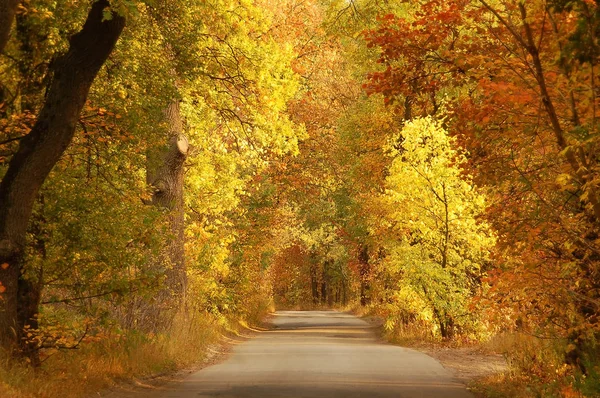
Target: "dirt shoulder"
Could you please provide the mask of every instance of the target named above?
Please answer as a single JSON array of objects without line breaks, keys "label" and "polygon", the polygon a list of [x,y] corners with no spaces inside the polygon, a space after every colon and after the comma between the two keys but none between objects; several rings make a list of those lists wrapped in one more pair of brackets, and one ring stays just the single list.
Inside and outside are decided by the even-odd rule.
[{"label": "dirt shoulder", "polygon": [[460,347],[454,348],[450,347],[424,348],[414,347],[418,350],[438,360],[445,368],[449,370],[460,380],[467,385],[480,379],[506,372],[508,370],[506,361],[502,355],[484,352],[479,347]]}]

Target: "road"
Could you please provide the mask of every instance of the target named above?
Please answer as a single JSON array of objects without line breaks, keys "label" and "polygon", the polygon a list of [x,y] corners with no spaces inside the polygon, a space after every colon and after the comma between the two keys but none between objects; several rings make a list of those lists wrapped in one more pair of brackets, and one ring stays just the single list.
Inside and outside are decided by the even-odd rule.
[{"label": "road", "polygon": [[183,382],[160,393],[159,398],[206,398],[210,397],[231,398],[298,398],[302,397],[353,398],[473,398],[464,386],[457,381],[436,360],[422,353],[410,349],[384,344],[377,341],[372,329],[366,322],[348,314],[332,311],[279,311],[274,314],[273,320],[274,328],[236,346],[229,357],[221,363],[203,369],[191,375]]}]

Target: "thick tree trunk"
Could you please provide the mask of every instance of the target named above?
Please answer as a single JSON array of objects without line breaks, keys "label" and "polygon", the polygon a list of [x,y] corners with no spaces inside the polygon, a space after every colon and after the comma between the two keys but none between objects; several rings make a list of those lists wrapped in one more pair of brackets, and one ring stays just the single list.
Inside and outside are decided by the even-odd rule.
[{"label": "thick tree trunk", "polygon": [[184,295],[187,283],[184,256],[184,199],[183,195],[184,177],[184,164],[188,151],[188,142],[183,133],[183,123],[181,118],[179,101],[172,101],[165,111],[165,118],[169,126],[168,140],[170,145],[160,153],[150,156],[159,160],[157,161],[150,160],[147,181],[154,189],[152,200],[154,205],[169,209],[169,220],[171,235],[165,245],[165,256],[161,261],[167,264],[166,273],[166,285],[160,295],[163,300],[168,294],[175,297],[177,302]]},{"label": "thick tree trunk", "polygon": [[454,322],[451,316],[446,315],[441,313],[435,306],[434,309],[434,315],[436,316],[440,330],[441,337],[446,340],[451,340],[454,336]]},{"label": "thick tree trunk", "polygon": [[12,27],[15,15],[19,2],[19,0],[0,0],[0,54],[4,49],[9,40],[11,28]]},{"label": "thick tree trunk", "polygon": [[26,243],[26,232],[36,196],[44,181],[73,138],[78,117],[87,97],[90,87],[98,72],[112,51],[125,25],[125,18],[114,14],[111,19],[104,20],[104,11],[109,5],[109,0],[99,0],[93,4],[83,28],[70,39],[70,47],[67,53],[56,60],[53,65],[53,80],[48,91],[44,105],[31,132],[21,140],[19,149],[10,161],[8,169],[0,184],[0,282],[4,291],[0,305],[0,345],[6,349],[12,349],[18,346],[22,331],[19,325],[30,323],[30,319],[18,320],[19,313],[31,315],[31,294],[20,294],[18,289],[28,284],[19,281],[23,263],[24,248]]},{"label": "thick tree trunk", "polygon": [[[43,285],[43,268],[41,265],[36,269],[28,269],[29,278],[19,278],[18,293],[18,330],[22,331],[26,335],[25,328],[32,331],[35,336],[35,331],[39,328],[38,315]],[[30,222],[30,226],[27,232],[34,238],[27,250],[34,250],[41,258],[46,259],[46,237],[43,230],[43,225],[47,224],[43,214],[44,210],[44,195],[39,195],[38,201],[40,206],[39,213],[35,212]],[[41,365],[39,354],[39,349],[35,340],[29,339],[21,342],[22,354],[30,359],[32,366],[37,367]]]}]

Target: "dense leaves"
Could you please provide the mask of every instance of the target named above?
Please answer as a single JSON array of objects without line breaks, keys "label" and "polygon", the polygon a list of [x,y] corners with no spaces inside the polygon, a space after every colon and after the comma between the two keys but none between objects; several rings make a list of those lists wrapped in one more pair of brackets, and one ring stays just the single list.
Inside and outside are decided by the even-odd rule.
[{"label": "dense leaves", "polygon": [[[39,312],[27,326],[25,346],[43,356],[76,344],[93,344],[113,331],[170,334],[169,324],[176,316],[193,322],[195,313],[209,314],[219,321],[259,318],[273,302],[281,307],[335,306],[359,303],[385,318],[390,334],[416,329],[431,339],[481,340],[499,333],[519,333],[552,342],[543,349],[554,354],[550,365],[545,354],[532,358],[540,373],[579,378],[578,388],[588,394],[597,365],[597,341],[600,330],[600,235],[600,168],[598,164],[598,82],[600,9],[596,1],[424,0],[407,2],[286,0],[134,1],[111,1],[104,18],[125,18],[127,27],[95,79],[76,122],[73,138],[40,189],[28,225],[20,281],[36,287]],[[84,2],[28,0],[18,6],[10,38],[0,56],[0,175],[4,179],[9,165],[38,119],[59,58],[69,49],[69,37],[81,30],[91,5]],[[172,235],[172,209],[148,206],[158,187],[148,185],[155,153],[165,149],[170,128],[164,110],[175,102],[181,111],[181,133],[189,143],[183,183],[184,238]],[[164,254],[174,241],[185,246],[186,294],[181,302],[168,295],[172,265]]]},{"label": "dense leaves", "polygon": [[470,176],[461,173],[460,169],[466,161],[465,157],[454,149],[455,141],[449,138],[440,123],[428,117],[408,122],[395,140],[394,159],[389,169],[383,206],[390,212],[386,217],[389,227],[385,234],[391,241],[383,243],[388,255],[385,267],[397,280],[398,288],[393,290],[390,301],[409,300],[399,306],[403,311],[412,312],[415,316],[434,318],[443,337],[453,337],[456,328],[462,333],[477,332],[472,323],[477,319],[469,315],[469,300],[479,291],[494,240],[488,225],[479,220],[485,209],[485,197],[473,187]]}]

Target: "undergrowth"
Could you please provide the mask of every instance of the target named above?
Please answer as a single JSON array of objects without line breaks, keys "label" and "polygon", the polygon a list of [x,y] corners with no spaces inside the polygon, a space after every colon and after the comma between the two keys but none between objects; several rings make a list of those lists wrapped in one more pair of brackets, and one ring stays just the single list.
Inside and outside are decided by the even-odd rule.
[{"label": "undergrowth", "polygon": [[493,398],[507,397],[512,398],[522,398],[562,397],[567,398],[582,397],[600,397],[600,357],[597,346],[591,345],[587,346],[581,356],[582,367],[566,363],[565,354],[569,348],[567,341],[558,339],[545,339],[521,333],[505,333],[496,336],[486,343],[488,349],[504,354],[510,368],[508,373],[475,381],[472,386],[474,391],[484,397]]},{"label": "undergrowth", "polygon": [[375,309],[354,304],[343,309],[361,317],[378,317],[382,325],[380,329],[381,338],[393,344],[416,348],[452,348],[469,346],[474,348],[479,352],[504,355],[508,366],[507,371],[475,380],[469,384],[469,388],[477,397],[486,398],[600,398],[600,348],[597,343],[590,343],[583,347],[578,363],[567,363],[565,355],[570,348],[568,340],[553,338],[542,338],[522,333],[500,333],[484,338],[476,338],[458,335],[448,341],[433,333],[430,325],[415,321],[407,323],[400,322],[392,323],[393,327],[386,327],[385,315]]},{"label": "undergrowth", "polygon": [[161,334],[144,333],[134,330],[125,331],[114,328],[106,331],[104,339],[84,344],[74,350],[61,350],[47,357],[38,370],[25,363],[14,363],[5,358],[0,359],[0,397],[9,398],[51,397],[76,398],[96,393],[128,380],[158,375],[189,367],[205,360],[209,348],[219,343],[223,334],[236,333],[237,329],[246,325],[258,323],[269,308],[264,308],[243,321],[226,319],[208,314],[197,314],[191,318],[178,315],[169,331]]}]

